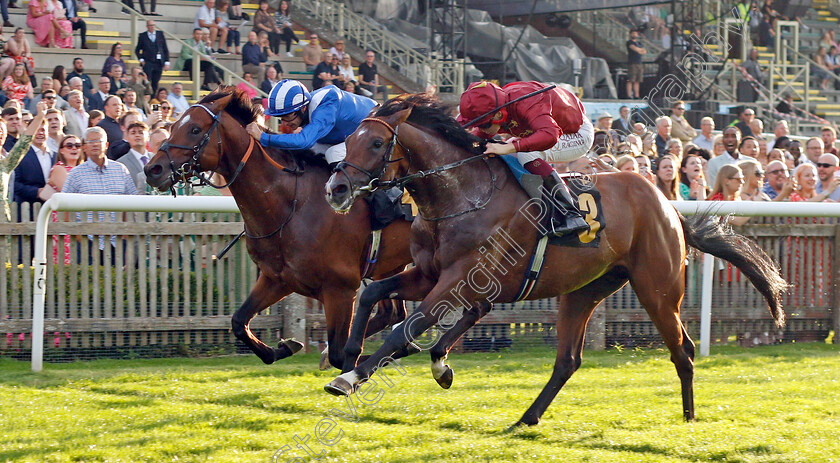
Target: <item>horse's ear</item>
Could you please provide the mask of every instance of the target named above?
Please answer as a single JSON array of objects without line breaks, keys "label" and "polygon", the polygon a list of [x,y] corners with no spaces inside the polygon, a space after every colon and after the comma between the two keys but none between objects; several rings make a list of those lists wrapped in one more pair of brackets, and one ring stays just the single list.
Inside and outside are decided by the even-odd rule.
[{"label": "horse's ear", "polygon": [[213,101],[213,105],[220,110],[225,108],[230,102],[234,94],[230,93],[218,99]]},{"label": "horse's ear", "polygon": [[410,115],[412,110],[411,106],[408,108],[400,111],[396,113],[395,112],[396,119],[393,125],[395,126],[400,124],[406,121]]}]

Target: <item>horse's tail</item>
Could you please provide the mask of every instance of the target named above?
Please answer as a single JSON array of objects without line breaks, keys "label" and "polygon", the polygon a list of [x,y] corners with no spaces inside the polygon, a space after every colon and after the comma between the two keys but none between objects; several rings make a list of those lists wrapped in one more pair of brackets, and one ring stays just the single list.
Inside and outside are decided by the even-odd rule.
[{"label": "horse's tail", "polygon": [[680,214],[680,219],[682,224],[687,245],[731,263],[747,276],[756,289],[764,296],[777,326],[782,327],[785,322],[785,314],[782,307],[781,298],[782,293],[787,290],[789,284],[781,277],[778,267],[768,255],[752,240],[734,232],[718,218],[707,214],[700,214],[687,218]]}]

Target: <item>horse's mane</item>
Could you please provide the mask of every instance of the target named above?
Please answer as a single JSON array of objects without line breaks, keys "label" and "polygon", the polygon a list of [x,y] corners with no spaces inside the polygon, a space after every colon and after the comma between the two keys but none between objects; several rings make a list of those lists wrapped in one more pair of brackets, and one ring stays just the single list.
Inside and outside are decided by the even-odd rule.
[{"label": "horse's mane", "polygon": [[374,115],[385,117],[406,109],[412,109],[407,121],[432,130],[441,135],[444,139],[458,147],[474,154],[482,154],[485,149],[486,141],[468,132],[462,128],[451,114],[452,108],[440,102],[437,98],[424,93],[403,95],[393,98],[385,103]]},{"label": "horse's mane", "polygon": [[[231,95],[231,99],[223,110],[230,115],[239,123],[244,127],[250,123],[258,120],[263,114],[262,106],[258,104],[254,104],[246,92],[234,86],[221,85],[216,89],[204,97],[198,102],[202,104],[210,103],[226,96]],[[272,148],[265,148],[270,152],[278,152],[293,157],[299,165],[306,164],[329,169],[327,162],[320,156],[315,156],[311,150],[283,150]]]}]

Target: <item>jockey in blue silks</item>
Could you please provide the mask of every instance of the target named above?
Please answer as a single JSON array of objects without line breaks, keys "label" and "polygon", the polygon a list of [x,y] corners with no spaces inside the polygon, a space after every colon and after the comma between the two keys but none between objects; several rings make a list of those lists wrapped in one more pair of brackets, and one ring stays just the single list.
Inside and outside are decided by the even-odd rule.
[{"label": "jockey in blue silks", "polygon": [[257,123],[250,123],[247,128],[248,132],[264,146],[290,150],[310,149],[319,154],[323,154],[331,167],[346,157],[345,138],[354,132],[360,123],[377,103],[372,99],[341,90],[333,85],[326,86],[310,93],[303,84],[297,81],[287,79],[279,82],[272,88],[268,98],[268,106],[265,113],[270,116],[279,116],[285,127],[293,132],[302,127],[297,133],[279,134],[265,134]]}]

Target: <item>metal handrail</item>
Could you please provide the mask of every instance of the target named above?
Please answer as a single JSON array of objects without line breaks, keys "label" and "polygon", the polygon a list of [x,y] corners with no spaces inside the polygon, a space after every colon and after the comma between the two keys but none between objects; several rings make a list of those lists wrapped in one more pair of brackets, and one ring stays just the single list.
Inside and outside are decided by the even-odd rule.
[{"label": "metal handrail", "polygon": [[333,0],[320,0],[311,2],[303,2],[297,5],[299,11],[304,11],[323,24],[337,31],[346,39],[365,49],[371,49],[376,53],[383,64],[398,69],[402,75],[423,86],[436,85],[442,90],[458,94],[462,92],[464,87],[464,59],[449,59],[443,60],[428,56],[400,40],[380,24],[367,17],[357,14],[344,5]]},{"label": "metal handrail", "polygon": [[[166,36],[173,39],[182,45],[182,48],[190,48],[193,52],[193,56],[208,58],[211,64],[224,72],[224,80],[226,85],[232,85],[232,81],[244,82],[254,88],[260,96],[265,97],[269,96],[259,88],[246,81],[236,72],[216,62],[212,56],[200,53],[197,48],[192,46],[171,32],[158,26],[156,29],[161,32]],[[135,49],[138,36],[137,19],[141,19],[144,21],[155,18],[147,16],[121,3],[121,6],[131,13],[130,24],[131,26],[129,39],[132,52]],[[194,99],[199,101],[201,89],[200,59],[192,59],[192,74],[193,78],[192,89]]]}]

